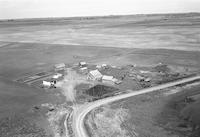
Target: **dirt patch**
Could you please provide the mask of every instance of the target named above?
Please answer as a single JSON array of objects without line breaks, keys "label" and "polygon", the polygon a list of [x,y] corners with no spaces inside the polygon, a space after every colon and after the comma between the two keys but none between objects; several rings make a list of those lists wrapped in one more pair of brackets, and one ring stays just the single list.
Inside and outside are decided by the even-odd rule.
[{"label": "dirt patch", "polygon": [[118,91],[118,89],[114,87],[103,85],[95,85],[95,86],[85,91],[85,93],[93,97],[98,98],[102,98],[106,96],[112,95],[114,92]]},{"label": "dirt patch", "polygon": [[60,81],[56,84],[56,88],[57,87],[61,88],[61,93],[65,96],[67,101],[69,101],[74,102],[76,97],[76,86],[82,83],[86,83],[86,84],[90,82],[87,82],[87,80],[86,76],[82,75],[81,75],[70,69],[68,69],[65,76],[64,75],[64,80]]}]

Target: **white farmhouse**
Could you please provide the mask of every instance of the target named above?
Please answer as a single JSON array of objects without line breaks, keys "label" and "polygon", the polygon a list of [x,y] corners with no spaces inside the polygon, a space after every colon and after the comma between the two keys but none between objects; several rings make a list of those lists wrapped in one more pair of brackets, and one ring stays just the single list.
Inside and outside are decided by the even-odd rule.
[{"label": "white farmhouse", "polygon": [[47,81],[43,81],[42,83],[44,87],[51,87],[52,83]]},{"label": "white farmhouse", "polygon": [[101,79],[103,75],[97,70],[93,70],[89,72],[87,78],[89,80],[101,80]]}]

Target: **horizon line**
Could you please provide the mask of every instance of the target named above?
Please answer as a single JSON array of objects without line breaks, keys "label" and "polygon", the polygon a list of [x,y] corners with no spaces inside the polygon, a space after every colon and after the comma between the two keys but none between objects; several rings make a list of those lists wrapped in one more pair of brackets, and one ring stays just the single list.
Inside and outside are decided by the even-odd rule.
[{"label": "horizon line", "polygon": [[27,17],[21,18],[9,18],[1,19],[0,17],[0,21],[8,21],[23,20],[27,20],[42,19],[52,19],[67,18],[85,18],[90,17],[90,18],[94,17],[98,18],[105,17],[110,17],[114,16],[112,17],[123,16],[128,16],[143,15],[166,15],[173,14],[171,15],[176,14],[200,14],[200,12],[168,12],[164,13],[160,12],[162,13],[146,13],[130,14],[118,14],[102,15],[93,15],[89,16],[91,15],[79,16],[62,16],[58,17],[60,16],[50,17],[35,17],[31,18]]}]

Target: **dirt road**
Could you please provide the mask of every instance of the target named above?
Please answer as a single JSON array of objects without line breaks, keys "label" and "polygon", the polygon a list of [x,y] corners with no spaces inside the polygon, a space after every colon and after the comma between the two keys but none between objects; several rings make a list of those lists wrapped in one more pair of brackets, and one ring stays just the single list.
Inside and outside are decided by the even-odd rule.
[{"label": "dirt road", "polygon": [[138,95],[143,94],[160,90],[166,88],[189,82],[200,79],[200,76],[192,76],[194,77],[187,78],[180,80],[172,82],[171,82],[157,86],[144,89],[136,91],[132,91],[131,93],[124,94],[112,97],[110,97],[100,100],[94,102],[79,106],[76,106],[74,110],[74,118],[73,125],[76,137],[88,137],[88,136],[84,127],[84,119],[87,114],[93,109],[105,104],[109,103],[126,98]]}]

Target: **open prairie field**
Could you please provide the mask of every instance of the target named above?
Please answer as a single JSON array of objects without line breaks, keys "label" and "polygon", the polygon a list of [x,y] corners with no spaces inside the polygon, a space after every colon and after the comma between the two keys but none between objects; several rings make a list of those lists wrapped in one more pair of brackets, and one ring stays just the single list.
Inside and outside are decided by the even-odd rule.
[{"label": "open prairie field", "polygon": [[76,18],[66,18],[44,19],[20,20],[13,21],[7,22],[0,22],[0,41],[11,42],[24,42],[39,43],[76,45],[87,46],[119,47],[128,48],[152,48],[156,49],[159,48],[189,50],[200,50],[199,46],[200,30],[200,14],[185,14],[143,15],[121,16],[100,17]]}]

